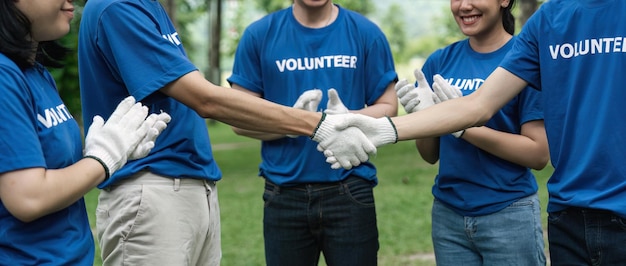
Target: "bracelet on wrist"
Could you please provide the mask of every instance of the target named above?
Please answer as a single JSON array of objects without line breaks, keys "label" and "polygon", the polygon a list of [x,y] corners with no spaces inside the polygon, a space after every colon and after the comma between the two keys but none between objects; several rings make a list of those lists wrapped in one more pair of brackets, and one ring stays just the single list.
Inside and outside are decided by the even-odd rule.
[{"label": "bracelet on wrist", "polygon": [[313,132],[313,134],[309,137],[312,139],[314,138],[321,125],[325,119],[326,115],[326,113],[322,112],[322,116]]},{"label": "bracelet on wrist", "polygon": [[99,158],[95,156],[89,155],[87,155],[83,157],[86,158],[90,158],[95,160],[100,163],[103,167],[105,172],[105,181],[109,179],[110,175],[109,169],[108,168],[106,164]]}]

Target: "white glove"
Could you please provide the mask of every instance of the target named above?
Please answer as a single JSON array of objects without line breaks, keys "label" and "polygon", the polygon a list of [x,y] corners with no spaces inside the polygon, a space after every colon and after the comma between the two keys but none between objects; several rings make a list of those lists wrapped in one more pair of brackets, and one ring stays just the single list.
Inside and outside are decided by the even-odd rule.
[{"label": "white glove", "polygon": [[[440,75],[436,74],[433,78],[433,89],[435,93],[442,102],[448,100],[463,97],[463,94],[459,88],[450,84]],[[466,130],[462,130],[451,133],[455,138],[460,138]]]},{"label": "white glove", "polygon": [[306,91],[300,95],[293,107],[294,108],[300,109],[312,112],[316,112],[322,97],[322,91],[318,89],[314,89]]},{"label": "white glove", "polygon": [[345,106],[339,96],[337,91],[333,88],[332,88],[328,90],[328,96],[327,109],[323,111],[325,112],[323,113],[330,114],[344,114],[349,113],[349,109]]},{"label": "white glove", "polygon": [[[335,122],[335,129],[345,130],[341,133],[351,131],[356,128],[361,129],[356,131],[364,133],[369,141],[375,146],[378,147],[383,145],[397,142],[398,138],[395,126],[389,117],[378,118],[378,119],[363,115],[358,114],[354,114],[354,116],[348,116],[343,118],[339,117],[339,121]],[[336,169],[345,164],[346,159],[341,158],[341,155],[337,155],[332,148],[325,149],[320,145],[317,146],[318,151],[322,151],[327,158],[326,162],[331,164],[331,168]]]},{"label": "white glove", "polygon": [[323,114],[319,124],[311,138],[319,144],[317,148],[320,151],[324,151],[325,157],[333,156],[332,168],[337,170],[340,166],[346,169],[350,169],[368,160],[370,155],[376,155],[376,147],[359,129],[346,127],[341,131],[336,129],[336,125],[349,116],[361,116],[356,114],[351,114],[329,115]]},{"label": "white glove", "polygon": [[149,109],[140,103],[136,103],[134,97],[129,96],[120,103],[105,123],[102,117],[98,115],[94,116],[92,125],[89,128],[88,133],[85,139],[85,145],[84,156],[95,159],[102,164],[105,169],[106,179],[125,164],[129,155],[134,151],[140,141],[145,137],[148,132],[149,127],[143,126]]},{"label": "white glove", "polygon": [[[318,89],[311,89],[313,90],[308,90],[302,93],[296,101],[292,108],[300,109],[312,112],[316,112],[322,97],[322,91]],[[289,135],[288,133],[288,137],[293,138],[300,137],[297,135]]]},{"label": "white glove", "polygon": [[159,114],[150,114],[146,119],[142,126],[148,128],[147,133],[137,146],[135,150],[129,155],[128,160],[134,160],[142,158],[148,155],[154,146],[154,142],[156,139],[167,126],[167,123],[171,122],[171,117],[166,112],[162,112]]},{"label": "white glove", "polygon": [[358,114],[354,114],[352,115],[343,117],[334,123],[335,129],[338,130],[343,130],[349,127],[356,127],[362,131],[372,144],[378,147],[388,144],[396,143],[398,140],[398,136],[396,128],[392,121],[389,117],[374,118],[369,116]]},{"label": "white glove", "polygon": [[436,94],[431,89],[423,73],[420,69],[414,69],[414,75],[419,87],[415,87],[413,83],[409,83],[406,79],[401,80],[394,86],[398,97],[406,112],[411,113],[422,110],[440,102]]}]

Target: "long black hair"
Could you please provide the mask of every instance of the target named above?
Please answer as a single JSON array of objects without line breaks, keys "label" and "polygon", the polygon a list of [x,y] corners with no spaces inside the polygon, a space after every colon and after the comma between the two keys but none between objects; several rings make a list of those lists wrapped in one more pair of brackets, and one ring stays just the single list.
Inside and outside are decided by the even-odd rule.
[{"label": "long black hair", "polygon": [[20,11],[12,0],[4,0],[0,2],[0,53],[5,55],[14,62],[22,69],[33,66],[36,61],[47,67],[63,67],[63,60],[70,50],[66,48],[56,41],[45,41],[37,43],[30,40],[31,30],[31,23],[27,17]]},{"label": "long black hair", "polygon": [[509,0],[509,4],[507,7],[503,7],[502,10],[502,19],[504,28],[506,32],[512,35],[516,34],[515,33],[515,18],[512,13],[512,9],[514,5],[515,1],[516,0]]}]

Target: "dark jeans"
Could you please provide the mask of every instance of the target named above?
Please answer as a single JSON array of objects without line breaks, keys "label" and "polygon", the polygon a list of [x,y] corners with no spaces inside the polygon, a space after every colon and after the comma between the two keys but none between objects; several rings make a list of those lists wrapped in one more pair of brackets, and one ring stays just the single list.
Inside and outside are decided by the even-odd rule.
[{"label": "dark jeans", "polygon": [[626,219],[620,217],[609,211],[579,208],[569,208],[563,211],[553,213],[549,213],[548,222],[548,234],[551,263],[552,266],[561,265],[573,266],[584,265],[626,265]]},{"label": "dark jeans", "polygon": [[342,182],[331,183],[305,184],[294,187],[279,187],[267,180],[263,197],[265,202],[264,215],[264,232],[266,265],[271,266],[281,265],[292,266],[317,265],[322,251],[328,266],[377,265],[377,253],[379,248],[374,199],[372,183],[357,177],[350,177]]}]

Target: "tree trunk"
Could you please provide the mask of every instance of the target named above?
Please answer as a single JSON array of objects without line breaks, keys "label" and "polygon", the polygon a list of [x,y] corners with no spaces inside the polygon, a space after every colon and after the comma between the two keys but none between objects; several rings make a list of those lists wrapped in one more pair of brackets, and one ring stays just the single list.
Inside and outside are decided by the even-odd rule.
[{"label": "tree trunk", "polygon": [[537,10],[538,6],[538,1],[536,0],[519,0],[518,5],[520,11],[520,15],[518,19],[519,26],[523,26],[532,14]]},{"label": "tree trunk", "polygon": [[176,18],[176,0],[166,0],[162,0],[162,3],[167,13],[170,18],[176,29],[178,29],[178,24]]},{"label": "tree trunk", "polygon": [[208,58],[209,62],[207,72],[205,75],[208,80],[217,85],[220,85],[221,81],[220,58],[220,48],[222,16],[222,0],[206,0],[209,13],[209,28],[208,41],[209,45]]}]

